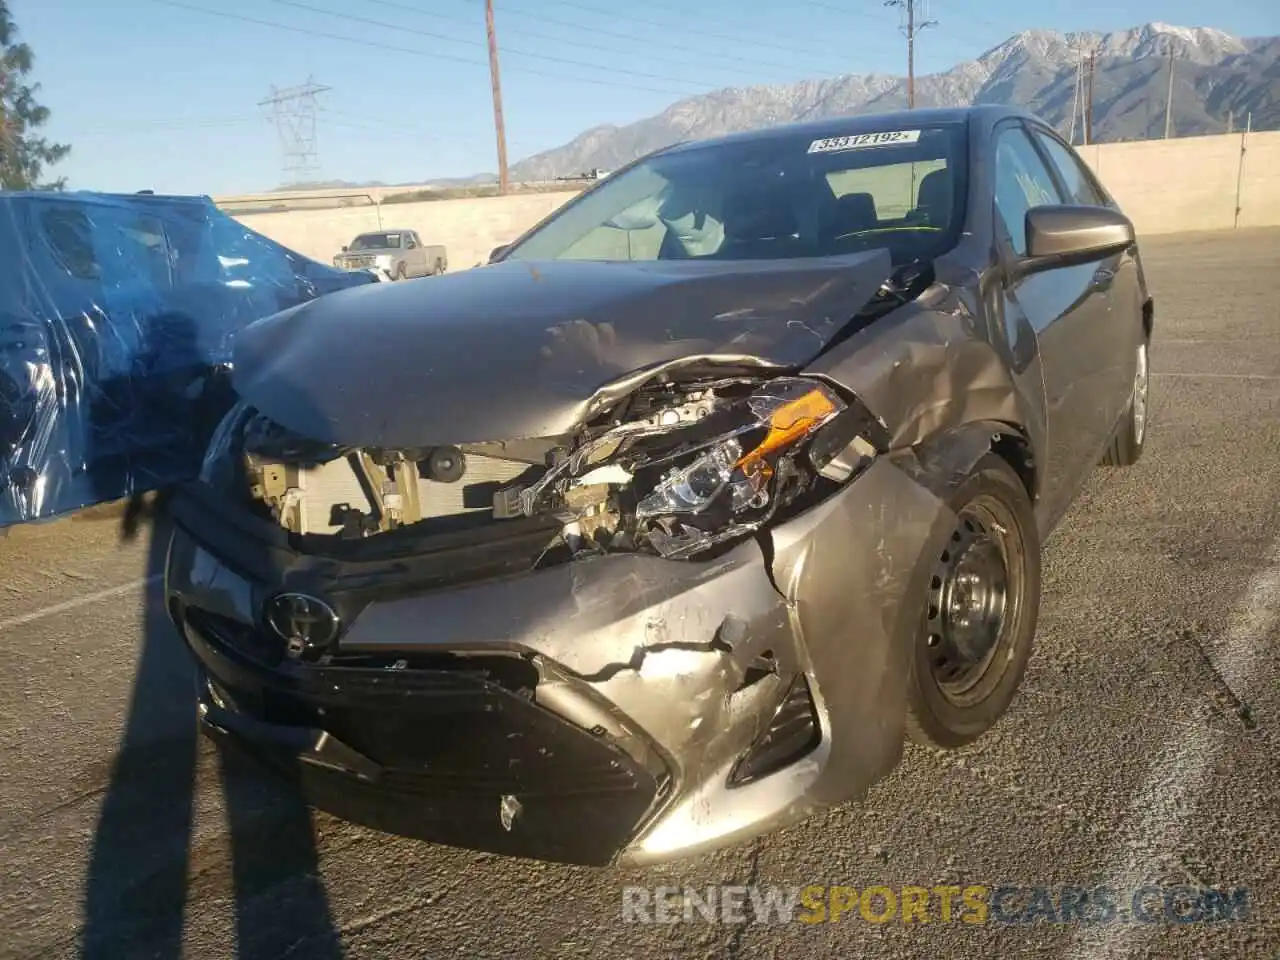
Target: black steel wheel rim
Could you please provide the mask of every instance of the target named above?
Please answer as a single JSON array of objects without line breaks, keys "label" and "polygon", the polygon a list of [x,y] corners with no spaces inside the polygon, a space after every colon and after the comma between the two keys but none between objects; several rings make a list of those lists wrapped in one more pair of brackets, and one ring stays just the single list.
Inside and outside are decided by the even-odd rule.
[{"label": "black steel wheel rim", "polygon": [[1010,536],[1016,522],[1005,507],[992,497],[979,497],[960,510],[952,534],[937,559],[932,576],[924,642],[930,673],[940,692],[950,700],[960,703],[987,677],[1007,643],[1020,597],[1020,555]]}]

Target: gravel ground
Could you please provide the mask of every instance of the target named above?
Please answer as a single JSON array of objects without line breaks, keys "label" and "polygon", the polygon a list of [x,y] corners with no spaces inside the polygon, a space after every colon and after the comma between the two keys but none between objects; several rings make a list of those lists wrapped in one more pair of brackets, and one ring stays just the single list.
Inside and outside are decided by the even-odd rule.
[{"label": "gravel ground", "polygon": [[[916,749],[866,800],[737,849],[648,870],[593,871],[490,857],[377,834],[309,811],[274,782],[220,758],[194,731],[189,665],[157,604],[164,538],[148,527],[130,541],[110,512],[16,530],[0,541],[0,765],[0,955],[16,957],[422,957],[731,956],[1280,958],[1280,399],[1280,230],[1153,239],[1144,246],[1158,307],[1151,435],[1144,461],[1129,471],[1099,471],[1047,548],[1041,628],[1022,696],[999,727],[971,748],[943,757]],[[852,912],[835,924],[623,923],[622,887],[707,884],[964,885],[1110,885],[1124,908],[1133,889],[1155,883],[1248,887],[1249,915],[1230,923],[1052,923],[967,922],[871,923]]]}]

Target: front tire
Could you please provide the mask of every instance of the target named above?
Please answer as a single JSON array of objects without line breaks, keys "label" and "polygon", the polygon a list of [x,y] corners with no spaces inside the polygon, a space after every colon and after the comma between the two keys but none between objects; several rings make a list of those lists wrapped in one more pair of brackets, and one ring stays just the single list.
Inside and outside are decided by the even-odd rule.
[{"label": "front tire", "polygon": [[1028,662],[1037,625],[1040,594],[1041,546],[1031,500],[1021,479],[1004,459],[993,453],[985,455],[947,501],[955,516],[952,533],[937,555],[928,594],[922,598],[921,624],[912,654],[908,690],[907,733],[914,742],[937,749],[954,749],[972,742],[994,726],[1011,705]]},{"label": "front tire", "polygon": [[395,281],[402,281],[407,279],[407,269],[406,265],[403,261],[398,264],[394,277]]},{"label": "front tire", "polygon": [[1144,452],[1149,416],[1149,345],[1145,337],[1137,349],[1135,375],[1130,402],[1124,420],[1104,455],[1103,464],[1112,467],[1123,467],[1135,465]]}]

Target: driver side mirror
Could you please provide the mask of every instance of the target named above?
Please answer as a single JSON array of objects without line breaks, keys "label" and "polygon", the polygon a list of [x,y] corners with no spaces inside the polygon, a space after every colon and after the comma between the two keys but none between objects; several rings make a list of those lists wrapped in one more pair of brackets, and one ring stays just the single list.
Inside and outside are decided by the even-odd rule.
[{"label": "driver side mirror", "polygon": [[506,244],[495,247],[490,253],[488,262],[491,263],[497,262],[510,248],[510,244]]},{"label": "driver side mirror", "polygon": [[1015,267],[1015,272],[1021,276],[1047,269],[1077,265],[1104,259],[1131,247],[1137,242],[1133,223],[1119,211],[1106,207],[1055,205],[1035,207],[1027,211],[1025,219],[1027,254]]},{"label": "driver side mirror", "polygon": [[341,247],[341,252],[344,253],[348,252],[349,248],[346,244]]}]

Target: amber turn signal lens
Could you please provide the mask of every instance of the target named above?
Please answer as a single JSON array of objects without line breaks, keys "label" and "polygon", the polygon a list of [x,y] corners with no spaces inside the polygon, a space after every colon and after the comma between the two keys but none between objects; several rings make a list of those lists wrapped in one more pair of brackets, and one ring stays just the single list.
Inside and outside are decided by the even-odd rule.
[{"label": "amber turn signal lens", "polygon": [[749,475],[761,471],[768,472],[769,468],[762,461],[770,454],[786,447],[806,436],[838,411],[832,399],[822,390],[814,389],[795,399],[783,403],[770,415],[768,423],[769,429],[768,434],[760,444],[740,459],[736,465]]}]

